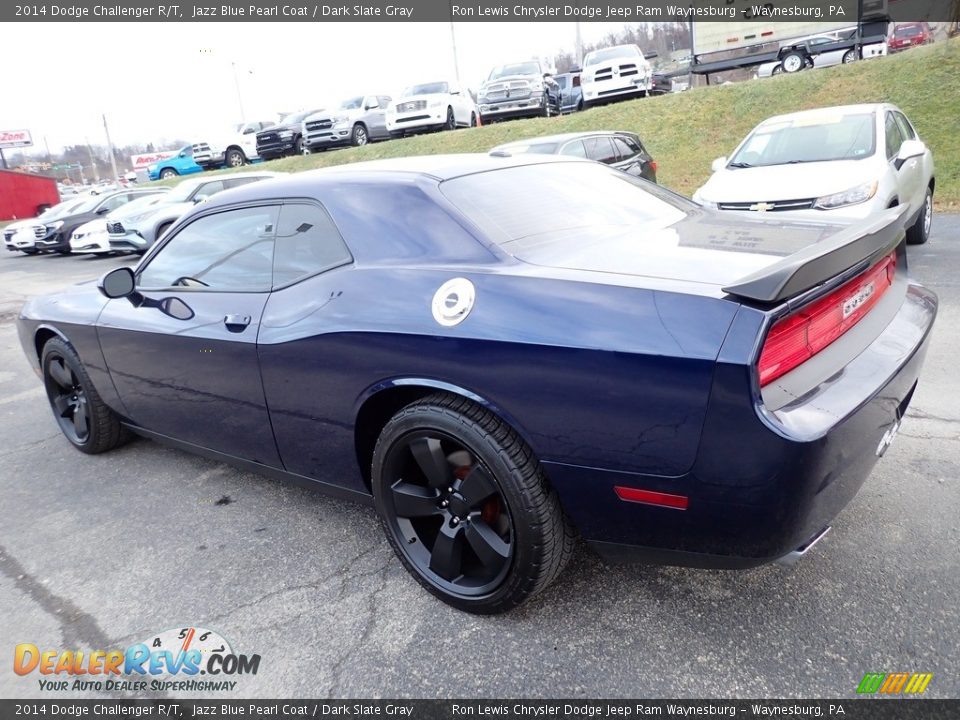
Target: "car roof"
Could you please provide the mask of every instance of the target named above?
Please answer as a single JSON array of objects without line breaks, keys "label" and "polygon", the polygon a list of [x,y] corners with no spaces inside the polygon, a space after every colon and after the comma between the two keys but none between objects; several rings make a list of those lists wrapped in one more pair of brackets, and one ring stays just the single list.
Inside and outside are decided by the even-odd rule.
[{"label": "car roof", "polygon": [[295,173],[263,183],[255,183],[218,193],[206,201],[207,206],[222,205],[259,199],[302,196],[307,189],[314,185],[331,183],[340,186],[349,181],[362,181],[372,179],[420,177],[439,182],[469,175],[506,168],[541,164],[571,162],[593,162],[580,158],[546,155],[522,155],[498,157],[477,153],[465,154],[417,156],[353,163]]},{"label": "car roof", "polygon": [[874,113],[889,109],[892,110],[900,110],[895,106],[888,103],[866,103],[864,104],[856,104],[818,108],[792,113],[774,116],[766,119],[760,124],[764,125],[770,123],[782,121],[816,117],[818,115],[828,116],[831,113],[839,113],[844,114],[869,112]]},{"label": "car roof", "polygon": [[553,135],[536,137],[520,140],[511,141],[495,147],[490,152],[498,150],[508,150],[512,147],[525,146],[536,144],[561,143],[576,139],[601,135],[626,135],[637,136],[632,131],[614,130],[596,130],[594,131],[585,131],[565,133]]}]

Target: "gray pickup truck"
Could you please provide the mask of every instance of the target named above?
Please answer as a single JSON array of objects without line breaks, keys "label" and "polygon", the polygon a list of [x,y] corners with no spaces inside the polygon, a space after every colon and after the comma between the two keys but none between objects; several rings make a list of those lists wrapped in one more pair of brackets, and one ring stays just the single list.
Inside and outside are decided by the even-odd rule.
[{"label": "gray pickup truck", "polygon": [[373,141],[390,139],[386,124],[386,110],[392,98],[385,95],[366,95],[347,98],[334,109],[320,111],[305,118],[302,124],[302,152],[306,154],[340,146],[361,146]]},{"label": "gray pickup truck", "polygon": [[559,115],[561,108],[561,89],[552,74],[539,59],[494,66],[478,93],[477,103],[483,124],[496,120],[514,118]]}]

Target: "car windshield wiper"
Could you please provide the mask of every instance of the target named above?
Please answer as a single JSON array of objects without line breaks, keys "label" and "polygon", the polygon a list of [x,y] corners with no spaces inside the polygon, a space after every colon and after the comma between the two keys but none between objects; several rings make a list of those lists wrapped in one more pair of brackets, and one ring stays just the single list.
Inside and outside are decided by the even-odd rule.
[{"label": "car windshield wiper", "polygon": [[740,161],[738,162],[732,162],[728,164],[728,167],[733,168],[749,168],[754,166],[750,163]]}]

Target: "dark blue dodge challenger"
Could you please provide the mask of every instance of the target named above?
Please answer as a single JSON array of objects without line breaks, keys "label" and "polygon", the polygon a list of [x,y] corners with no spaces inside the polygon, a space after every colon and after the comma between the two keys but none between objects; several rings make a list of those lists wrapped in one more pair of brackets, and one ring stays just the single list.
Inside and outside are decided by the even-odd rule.
[{"label": "dark blue dodge challenger", "polygon": [[111,270],[99,282],[26,303],[18,323],[22,344],[41,375],[56,419],[68,440],[83,453],[103,453],[138,433],[269,475],[317,486],[331,494],[374,504],[398,558],[423,586],[450,605],[479,614],[508,610],[543,588],[563,570],[577,532],[604,556],[703,567],[742,568],[800,555],[822,536],[892,441],[915,389],[938,305],[935,295],[908,279],[902,215],[896,209],[857,227],[773,221],[705,210],[662,188],[588,161],[532,156],[513,158],[461,155],[359,164],[272,180],[221,193],[182,218],[136,267]]}]

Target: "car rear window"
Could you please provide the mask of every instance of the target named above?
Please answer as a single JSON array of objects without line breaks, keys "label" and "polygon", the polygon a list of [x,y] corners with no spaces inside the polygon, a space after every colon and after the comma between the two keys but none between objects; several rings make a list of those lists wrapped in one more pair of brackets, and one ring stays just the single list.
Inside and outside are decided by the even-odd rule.
[{"label": "car rear window", "polygon": [[514,252],[562,237],[588,234],[593,228],[618,226],[640,226],[658,229],[674,224],[686,216],[696,205],[657,186],[600,164],[572,161],[507,168],[469,175],[445,181],[440,186],[442,193],[492,240]]}]

